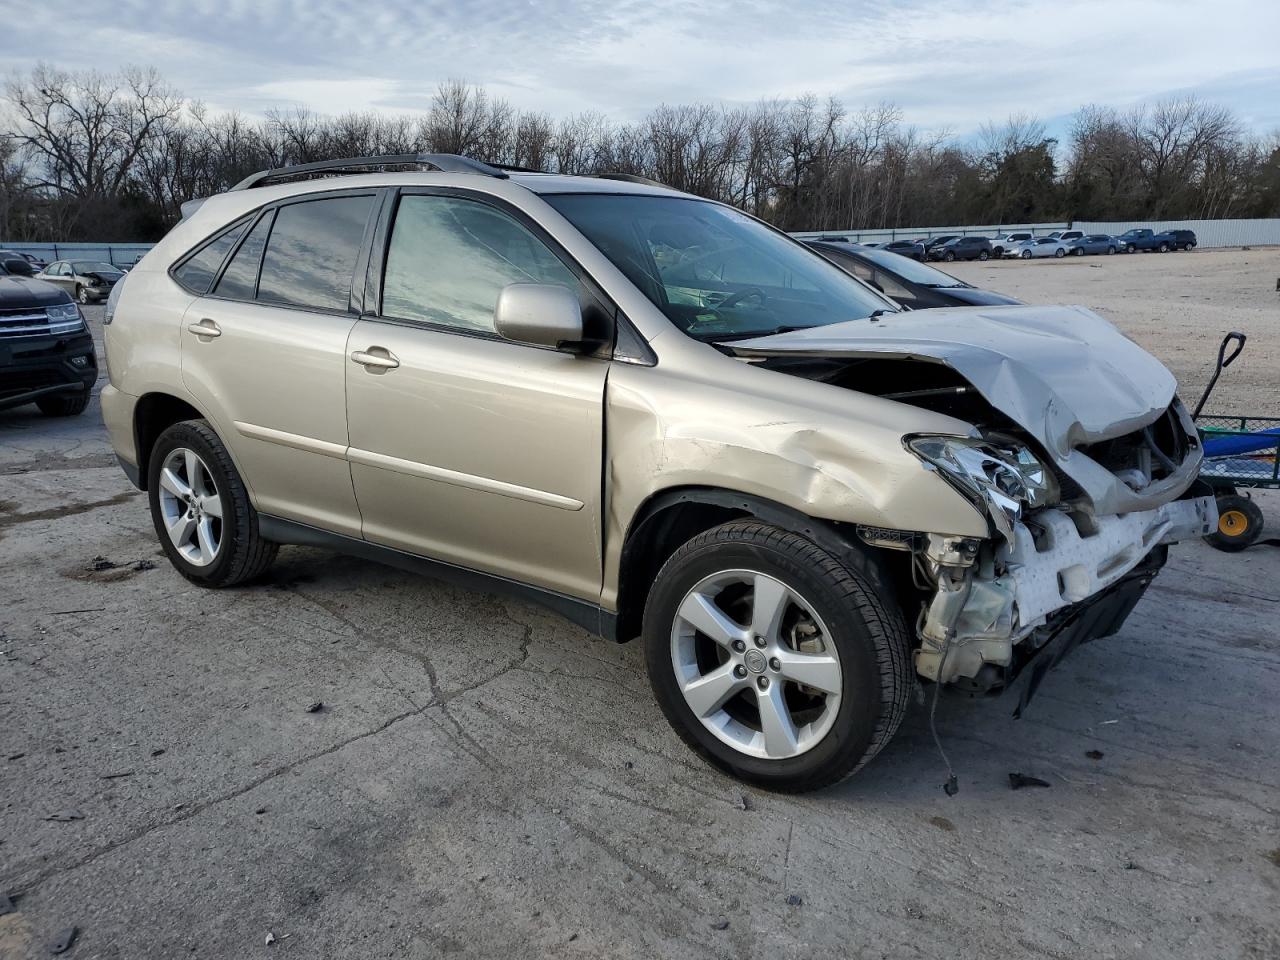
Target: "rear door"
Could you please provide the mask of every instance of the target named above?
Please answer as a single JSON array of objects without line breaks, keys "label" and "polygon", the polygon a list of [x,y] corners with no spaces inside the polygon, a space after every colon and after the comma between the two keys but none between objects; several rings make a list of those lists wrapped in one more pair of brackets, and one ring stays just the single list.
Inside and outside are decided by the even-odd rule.
[{"label": "rear door", "polygon": [[360,537],[360,521],[346,455],[347,439],[344,385],[347,341],[358,315],[358,303],[352,303],[353,277],[364,270],[369,227],[377,193],[347,191],[303,197],[264,209],[239,239],[232,255],[212,281],[208,292],[190,304],[182,325],[182,370],[184,382],[232,451],[261,512]]},{"label": "rear door", "polygon": [[584,599],[598,599],[601,580],[602,407],[609,360],[504,341],[494,330],[493,313],[499,291],[512,282],[559,283],[577,290],[588,310],[598,310],[588,282],[551,240],[517,212],[486,198],[457,191],[405,191],[387,218],[390,226],[381,270],[376,252],[370,275],[383,278],[381,295],[351,332],[346,373],[351,469],[367,540],[417,554],[500,575]]}]

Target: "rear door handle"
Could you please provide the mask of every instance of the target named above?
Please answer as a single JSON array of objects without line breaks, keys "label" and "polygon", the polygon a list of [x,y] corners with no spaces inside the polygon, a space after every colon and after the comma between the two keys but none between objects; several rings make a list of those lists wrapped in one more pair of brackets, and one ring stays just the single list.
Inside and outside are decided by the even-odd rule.
[{"label": "rear door handle", "polygon": [[203,318],[199,322],[189,324],[187,328],[189,332],[203,339],[212,339],[221,336],[221,329],[211,318]]},{"label": "rear door handle", "polygon": [[382,347],[372,346],[366,351],[356,351],[350,354],[350,359],[354,362],[364,366],[372,372],[378,372],[396,368],[401,364],[394,354]]}]

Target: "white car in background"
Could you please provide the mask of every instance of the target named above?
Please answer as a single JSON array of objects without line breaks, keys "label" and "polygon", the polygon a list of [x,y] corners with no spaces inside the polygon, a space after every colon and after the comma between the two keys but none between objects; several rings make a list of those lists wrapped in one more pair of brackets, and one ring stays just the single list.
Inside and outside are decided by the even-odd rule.
[{"label": "white car in background", "polygon": [[1024,259],[1051,257],[1061,258],[1067,255],[1068,248],[1073,241],[1065,241],[1050,237],[1041,237],[1023,241],[1004,250],[1003,256],[1007,258],[1013,257]]},{"label": "white car in background", "polygon": [[1034,235],[1030,232],[1012,232],[1007,234],[997,236],[991,239],[993,255],[1000,258],[1013,247],[1025,241],[1034,239]]}]

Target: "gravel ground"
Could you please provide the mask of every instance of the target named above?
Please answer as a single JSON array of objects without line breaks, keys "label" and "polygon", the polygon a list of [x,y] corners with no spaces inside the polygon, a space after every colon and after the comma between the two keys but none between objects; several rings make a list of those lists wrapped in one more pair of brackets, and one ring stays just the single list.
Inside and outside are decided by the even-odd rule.
[{"label": "gravel ground", "polygon": [[[942,701],[937,725],[962,782],[960,795],[948,799],[923,709],[913,709],[897,738],[869,768],[837,789],[796,798],[749,790],[698,763],[666,726],[649,693],[638,646],[603,644],[542,610],[310,549],[285,548],[267,584],[220,593],[193,589],[161,557],[144,503],[113,463],[95,405],[81,418],[49,422],[27,408],[0,414],[0,891],[16,895],[13,913],[0,906],[0,958],[44,957],[61,930],[79,928],[69,957],[647,957],[1264,958],[1280,957],[1280,592],[1280,552],[1267,546],[1228,556],[1194,542],[1181,548],[1119,636],[1084,648],[1052,675],[1024,720],[1010,719],[1011,702]],[[1250,352],[1223,386],[1232,403],[1278,406],[1273,251],[959,267],[955,271],[1031,301],[1086,301],[1196,382],[1217,332],[1238,327],[1251,334]],[[1050,788],[1009,790],[1012,771],[1043,778]],[[1176,335],[1157,336],[1152,318],[1163,316]]]}]

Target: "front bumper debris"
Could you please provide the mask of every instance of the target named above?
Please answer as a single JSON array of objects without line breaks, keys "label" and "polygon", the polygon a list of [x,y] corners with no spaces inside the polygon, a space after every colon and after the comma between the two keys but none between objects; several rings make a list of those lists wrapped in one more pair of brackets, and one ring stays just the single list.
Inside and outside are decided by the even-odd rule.
[{"label": "front bumper debris", "polygon": [[[986,545],[976,540],[930,535],[924,559],[936,577],[937,589],[920,623],[921,648],[916,653],[916,671],[925,678],[981,690],[1006,686],[1033,652],[1049,645],[1062,633],[1065,621],[1084,622],[1089,634],[1101,625],[1114,633],[1155,572],[1132,576],[1137,571],[1145,571],[1150,558],[1161,546],[1210,533],[1217,525],[1216,509],[1212,495],[1198,495],[1166,503],[1151,510],[1094,518],[1092,530],[1082,531],[1067,513],[1052,508],[1038,511],[1015,523],[1013,540]],[[1127,583],[1123,605],[1103,605],[1087,619],[1083,614]]]}]

